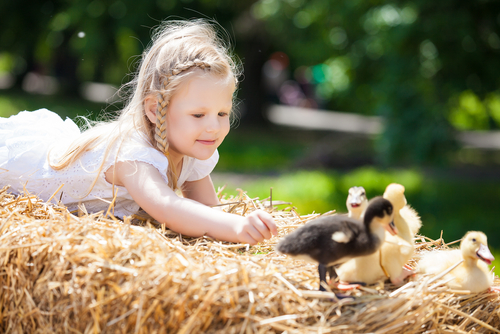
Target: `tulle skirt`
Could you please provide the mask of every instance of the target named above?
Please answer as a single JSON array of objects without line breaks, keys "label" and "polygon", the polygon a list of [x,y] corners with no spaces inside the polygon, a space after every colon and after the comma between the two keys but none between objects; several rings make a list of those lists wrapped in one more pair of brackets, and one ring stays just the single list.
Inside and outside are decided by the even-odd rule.
[{"label": "tulle skirt", "polygon": [[70,119],[62,120],[59,115],[46,109],[40,109],[32,112],[24,111],[8,118],[0,118],[0,180],[3,180],[2,184],[13,181],[27,174],[37,172],[46,162],[48,152],[56,146],[62,146],[70,142],[80,134],[78,126]]}]

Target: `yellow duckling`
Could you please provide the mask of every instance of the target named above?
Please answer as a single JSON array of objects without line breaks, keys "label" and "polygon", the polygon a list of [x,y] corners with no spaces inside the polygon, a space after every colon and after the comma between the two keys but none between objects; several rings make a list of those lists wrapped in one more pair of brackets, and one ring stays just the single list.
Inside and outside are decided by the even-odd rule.
[{"label": "yellow duckling", "polygon": [[442,278],[445,280],[454,278],[446,284],[451,288],[459,290],[467,290],[474,293],[483,291],[491,287],[493,280],[493,276],[488,267],[494,259],[487,245],[487,238],[484,233],[476,231],[469,231],[463,238],[459,249],[449,250],[431,251],[422,256],[418,264],[421,273],[438,274],[444,271],[462,260],[464,261]]},{"label": "yellow duckling", "polygon": [[416,211],[409,206],[404,195],[405,188],[399,184],[390,184],[385,191],[383,197],[389,200],[394,205],[394,224],[397,230],[397,235],[393,235],[386,233],[385,241],[380,250],[368,256],[360,257],[350,260],[340,266],[337,271],[340,281],[349,282],[362,282],[368,284],[372,284],[390,277],[391,283],[399,285],[408,276],[414,273],[403,267],[414,254],[414,237],[422,225],[421,220]]}]

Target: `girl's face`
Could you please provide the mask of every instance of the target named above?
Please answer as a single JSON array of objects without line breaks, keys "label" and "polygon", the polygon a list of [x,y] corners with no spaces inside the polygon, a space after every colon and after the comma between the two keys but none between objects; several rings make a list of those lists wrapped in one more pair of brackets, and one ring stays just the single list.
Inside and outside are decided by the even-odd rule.
[{"label": "girl's face", "polygon": [[176,92],[170,100],[167,115],[167,138],[169,145],[168,150],[172,160],[177,164],[186,155],[201,160],[210,158],[229,132],[230,126],[229,116],[232,108],[232,103],[235,86],[231,77],[222,78],[213,74],[196,71],[180,84]]}]

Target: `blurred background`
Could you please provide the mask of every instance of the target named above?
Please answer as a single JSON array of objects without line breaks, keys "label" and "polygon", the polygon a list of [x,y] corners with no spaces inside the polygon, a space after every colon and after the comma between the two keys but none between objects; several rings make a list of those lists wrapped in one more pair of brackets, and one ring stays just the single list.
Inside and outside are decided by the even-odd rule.
[{"label": "blurred background", "polygon": [[448,242],[461,238],[467,230],[483,230],[489,237],[489,244],[500,251],[498,226],[500,188],[500,2],[485,0],[416,0],[412,1],[352,0],[140,0],[18,0],[0,1],[0,116],[6,117],[22,110],[48,109],[72,118],[80,114],[93,118],[121,109],[115,93],[136,69],[141,51],[148,45],[153,28],[165,19],[214,18],[226,32],[244,66],[244,77],[238,95],[238,117],[231,132],[220,148],[221,159],[212,177],[217,187],[226,186],[224,192],[235,195],[240,187],[252,197],[267,198],[273,187],[273,200],[291,201],[300,214],[333,210],[346,212],[345,201],[350,186],[364,186],[369,197],[382,194],[388,183],[397,182],[405,185],[408,202],[421,214],[424,223],[421,233],[433,239],[443,236]]}]

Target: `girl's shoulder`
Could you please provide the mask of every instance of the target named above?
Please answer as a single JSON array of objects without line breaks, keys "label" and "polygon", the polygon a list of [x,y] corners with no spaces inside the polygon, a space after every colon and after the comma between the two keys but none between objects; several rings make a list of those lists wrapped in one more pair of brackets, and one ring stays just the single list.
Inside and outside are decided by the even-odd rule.
[{"label": "girl's shoulder", "polygon": [[153,147],[144,134],[137,132],[132,132],[123,138],[118,145],[117,149],[117,153],[112,156],[118,161],[139,161],[148,163],[154,166],[162,172],[167,170],[168,164],[168,159],[160,151]]}]

